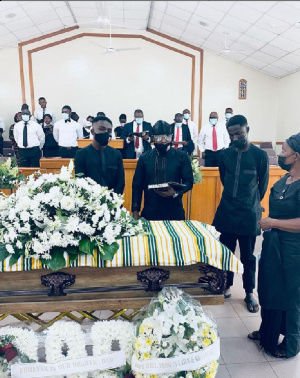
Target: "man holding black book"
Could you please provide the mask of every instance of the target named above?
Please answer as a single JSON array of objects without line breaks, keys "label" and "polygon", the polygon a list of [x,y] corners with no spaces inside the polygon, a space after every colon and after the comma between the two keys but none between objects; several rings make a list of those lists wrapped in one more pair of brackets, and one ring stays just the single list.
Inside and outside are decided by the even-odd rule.
[{"label": "man holding black book", "polygon": [[134,218],[138,220],[140,210],[143,192],[144,194],[144,207],[140,215],[148,220],[184,220],[185,216],[182,201],[182,197],[184,193],[192,189],[193,183],[193,174],[191,164],[188,155],[184,152],[178,149],[171,148],[172,138],[172,129],[168,123],[160,120],[153,127],[152,131],[155,148],[146,152],[139,157],[133,180],[132,189],[132,210]]}]

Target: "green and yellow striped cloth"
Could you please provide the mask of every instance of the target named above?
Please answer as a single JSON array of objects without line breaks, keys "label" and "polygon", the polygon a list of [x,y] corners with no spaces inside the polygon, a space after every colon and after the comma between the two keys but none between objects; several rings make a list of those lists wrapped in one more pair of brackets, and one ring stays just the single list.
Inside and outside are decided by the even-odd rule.
[{"label": "green and yellow striped cloth", "polygon": [[[96,267],[146,266],[179,266],[190,265],[198,263],[205,263],[223,270],[239,273],[243,273],[243,265],[228,248],[221,244],[217,239],[219,234],[213,226],[196,221],[147,221],[148,235],[143,235],[132,237],[124,237],[118,240],[119,248],[112,261],[103,261],[99,252],[95,250],[94,256],[88,255],[81,256],[70,266],[67,254],[65,256],[68,266],[77,267],[87,266]],[[4,272],[15,271],[23,271],[47,268],[39,261],[32,258],[20,258],[16,265],[9,267],[9,259],[4,260],[0,266],[0,270]]]}]

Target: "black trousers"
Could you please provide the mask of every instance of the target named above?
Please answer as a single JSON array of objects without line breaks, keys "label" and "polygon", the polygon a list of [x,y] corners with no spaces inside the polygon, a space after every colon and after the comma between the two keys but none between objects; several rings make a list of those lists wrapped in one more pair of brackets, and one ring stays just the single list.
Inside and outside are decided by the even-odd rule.
[{"label": "black trousers", "polygon": [[48,157],[56,157],[60,156],[59,151],[59,147],[53,146],[44,146],[43,149],[43,157],[47,158]]},{"label": "black trousers", "polygon": [[26,148],[19,148],[20,166],[21,167],[39,167],[40,165],[41,150],[37,145],[36,147]]},{"label": "black trousers", "polygon": [[[241,235],[228,233],[222,233],[220,237],[220,242],[228,248],[234,253],[236,248],[237,241],[239,241],[240,253],[240,258],[242,263],[244,267],[243,280],[243,287],[246,293],[252,293],[255,286],[256,262],[256,258],[254,255],[254,251],[256,239],[256,236],[245,235]],[[230,272],[227,272],[227,289],[231,287],[233,284],[234,273]]]},{"label": "black trousers", "polygon": [[211,150],[205,150],[205,167],[219,167],[219,155],[222,150],[213,151]]},{"label": "black trousers", "polygon": [[59,156],[63,158],[75,158],[76,153],[78,149],[78,147],[61,147],[60,145],[59,150]]}]

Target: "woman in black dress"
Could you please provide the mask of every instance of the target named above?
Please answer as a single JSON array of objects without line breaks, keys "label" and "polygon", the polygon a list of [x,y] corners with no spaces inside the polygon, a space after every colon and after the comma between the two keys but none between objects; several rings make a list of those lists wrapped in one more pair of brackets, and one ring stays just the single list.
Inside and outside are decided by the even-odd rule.
[{"label": "woman in black dress", "polygon": [[[261,220],[259,223],[264,233],[261,258],[259,263],[258,286],[259,302],[260,300],[262,321],[259,331],[253,332],[247,336],[253,340],[258,340],[267,352],[278,358],[290,358],[296,356],[300,350],[300,133],[292,136],[284,142],[278,161],[281,168],[290,172],[276,182],[271,190],[269,202],[269,217]],[[283,341],[278,345],[279,334],[285,335]]]},{"label": "woman in black dress", "polygon": [[59,155],[59,149],[58,144],[55,140],[53,136],[53,131],[52,116],[49,114],[45,114],[43,120],[42,127],[45,134],[45,143],[43,147],[43,157],[58,157]]}]

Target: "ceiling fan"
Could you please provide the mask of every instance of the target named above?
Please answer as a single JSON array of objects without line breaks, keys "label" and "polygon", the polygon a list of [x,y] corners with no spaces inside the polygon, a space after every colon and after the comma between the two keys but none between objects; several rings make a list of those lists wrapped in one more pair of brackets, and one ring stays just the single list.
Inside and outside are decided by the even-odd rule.
[{"label": "ceiling fan", "polygon": [[[94,42],[91,42],[102,48],[106,50],[104,54],[110,53],[114,53],[122,51],[126,51],[141,50],[141,48],[140,47],[132,48],[117,48],[113,47],[112,42],[112,26],[121,27],[129,27],[126,24],[115,24],[111,22],[111,7],[109,4],[109,18],[105,16],[103,17],[99,16],[96,21],[94,21],[86,23],[76,23],[75,25],[97,24],[100,25],[108,26],[109,28],[109,44],[108,46],[104,46]],[[105,1],[101,2],[103,12],[104,12],[105,4],[104,6]],[[129,26],[130,28],[136,29],[138,27],[133,27]]]},{"label": "ceiling fan", "polygon": [[254,51],[252,50],[231,50],[227,44],[227,37],[228,33],[224,32],[224,44],[221,45],[224,47],[220,52],[221,54],[226,55],[231,54],[229,53],[234,53],[238,52],[239,53],[245,53]]}]

